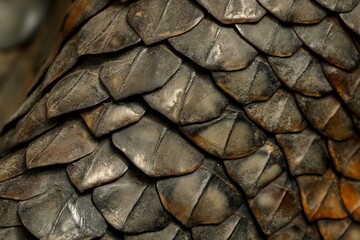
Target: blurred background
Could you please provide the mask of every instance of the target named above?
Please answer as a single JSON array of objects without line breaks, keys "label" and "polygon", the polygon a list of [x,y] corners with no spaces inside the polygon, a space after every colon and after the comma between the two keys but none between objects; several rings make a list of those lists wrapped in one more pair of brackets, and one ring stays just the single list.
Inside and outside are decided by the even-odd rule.
[{"label": "blurred background", "polygon": [[61,25],[71,4],[70,0],[53,1],[45,0],[0,0],[0,130],[4,124],[23,102],[33,86],[41,77],[46,67],[57,52],[62,40]]}]

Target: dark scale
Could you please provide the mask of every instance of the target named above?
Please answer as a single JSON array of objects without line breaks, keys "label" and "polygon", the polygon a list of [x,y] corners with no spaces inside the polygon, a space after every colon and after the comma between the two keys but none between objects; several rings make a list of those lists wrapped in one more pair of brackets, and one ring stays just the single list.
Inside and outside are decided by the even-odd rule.
[{"label": "dark scale", "polygon": [[[36,79],[28,98],[3,128],[0,138],[0,239],[128,239],[200,240],[273,239],[333,239],[360,240],[360,29],[360,4],[358,0],[345,1],[305,0],[137,0],[92,1],[76,0],[62,7],[66,13],[59,17],[58,44],[34,75]],[[39,44],[49,40],[38,39]]]}]

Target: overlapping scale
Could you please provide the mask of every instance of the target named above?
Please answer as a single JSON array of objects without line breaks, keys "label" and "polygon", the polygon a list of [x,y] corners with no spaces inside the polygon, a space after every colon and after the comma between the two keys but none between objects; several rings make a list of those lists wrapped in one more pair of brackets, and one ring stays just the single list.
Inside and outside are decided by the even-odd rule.
[{"label": "overlapping scale", "polygon": [[70,112],[93,106],[109,98],[109,95],[105,88],[101,83],[99,76],[99,65],[97,64],[85,66],[68,74],[55,85],[50,92],[46,104],[48,118],[51,118]]},{"label": "overlapping scale", "polygon": [[248,22],[257,22],[264,16],[266,12],[264,8],[255,0],[228,0],[224,1],[210,0],[197,0],[197,2],[203,6],[211,14],[221,22],[225,24],[230,24]]},{"label": "overlapping scale", "polygon": [[[282,57],[291,56],[297,50],[302,46],[302,43],[296,35],[292,28],[282,23],[273,17],[266,15],[256,24],[248,23],[250,24],[235,24],[242,37],[262,51],[269,55]],[[258,35],[261,34],[261,37]]]},{"label": "overlapping scale", "polygon": [[29,170],[23,174],[8,180],[4,181],[0,183],[0,198],[12,199],[17,200],[26,200],[42,194],[57,186],[62,188],[72,190],[73,186],[68,178],[68,177],[64,168],[50,169],[41,169],[37,169]]},{"label": "overlapping scale", "polygon": [[237,158],[243,157],[251,154],[261,147],[266,142],[266,134],[247,118],[245,113],[241,109],[235,108],[227,108],[221,116],[213,120],[204,123],[200,123],[181,126],[180,129],[188,138],[201,148],[209,153],[224,159]]},{"label": "overlapping scale", "polygon": [[5,134],[3,138],[0,142],[0,157],[14,147],[21,143],[27,142],[42,134],[57,125],[57,120],[52,119],[48,119],[46,106],[47,96],[44,96],[31,108],[27,114],[20,119],[15,128]]},{"label": "overlapping scale", "polygon": [[[41,98],[44,97],[42,93],[38,87],[37,89],[33,89],[35,90],[29,94],[22,104],[16,111],[6,122],[2,128],[0,132],[1,136],[8,132],[10,126],[20,121],[22,117],[29,113],[34,107],[36,105],[37,105]],[[0,142],[0,151],[2,146]]]},{"label": "overlapping scale", "polygon": [[70,236],[75,239],[82,239],[99,237],[105,233],[107,225],[106,225],[105,221],[92,202],[90,194],[81,195],[56,187],[43,194],[22,202],[19,205],[19,214],[22,222],[27,229],[35,236],[40,239],[57,239],[62,238],[65,236]]},{"label": "overlapping scale", "polygon": [[356,223],[357,222],[352,222],[350,218],[344,218],[346,219],[336,220],[326,220],[328,219],[318,221],[318,224],[319,230],[323,238],[324,239],[328,239],[332,240],[339,239],[356,239],[360,237],[360,224]]},{"label": "overlapping scale", "polygon": [[266,235],[270,235],[276,232],[281,228],[291,222],[302,210],[301,205],[300,198],[298,192],[297,186],[293,179],[290,178],[286,172],[280,175],[280,176],[265,187],[253,198],[248,200],[251,209],[254,215],[262,230]]},{"label": "overlapping scale", "polygon": [[27,239],[31,238],[58,239],[188,239],[360,239],[359,130],[359,76],[360,52],[358,21],[359,1],[261,0],[138,0],[92,1],[74,0],[69,17],[64,21],[62,33],[67,39],[44,79],[35,86],[28,99],[1,132],[0,141],[0,239]]},{"label": "overlapping scale", "polygon": [[249,156],[237,159],[225,160],[224,162],[227,172],[232,179],[238,184],[248,197],[255,197],[256,194],[267,185],[278,177],[284,170],[286,166],[283,155],[279,147],[275,144],[273,140],[268,140],[261,148],[254,153]]},{"label": "overlapping scale", "polygon": [[131,4],[130,9],[127,15],[127,19],[130,24],[135,30],[146,44],[149,45],[171,37],[179,35],[193,28],[204,16],[203,12],[190,0],[184,0],[180,1],[176,0],[141,0]]},{"label": "overlapping scale", "polygon": [[27,170],[26,161],[26,148],[22,148],[18,150],[10,153],[1,158],[0,159],[1,168],[0,169],[0,182],[17,176],[22,174],[23,173]]},{"label": "overlapping scale", "polygon": [[91,17],[101,11],[110,1],[111,0],[104,0],[100,1],[94,0],[79,0],[74,2],[73,3],[68,14],[65,19],[63,28],[64,28],[65,35],[70,34],[71,32],[82,24]]},{"label": "overlapping scale", "polygon": [[360,2],[349,12],[341,13],[339,16],[348,27],[357,34],[360,35]]},{"label": "overlapping scale", "polygon": [[313,127],[320,131],[321,133],[330,138],[339,141],[347,139],[354,135],[354,127],[350,117],[342,105],[342,103],[333,95],[328,95],[324,97],[320,98],[315,98],[307,97],[297,94],[296,99],[299,107],[301,111],[304,115],[309,121]]},{"label": "overlapping scale", "polygon": [[199,167],[204,159],[204,155],[184,139],[181,135],[165,122],[152,114],[146,114],[139,122],[132,125],[117,132],[112,135],[112,140],[115,146],[119,149],[142,171],[147,175],[154,177],[165,176],[182,175],[193,171]]},{"label": "overlapping scale", "polygon": [[78,119],[74,119],[68,121],[39,137],[28,146],[26,153],[26,164],[28,168],[32,168],[57,164],[70,163],[91,153],[96,149],[97,143],[90,134],[90,133],[84,124]]},{"label": "overlapping scale", "polygon": [[280,87],[280,83],[265,58],[259,56],[246,68],[242,70],[236,71],[213,71],[212,75],[217,85],[224,91],[232,97],[237,101],[242,104],[247,104],[252,102],[261,101],[265,101],[269,99],[276,91]]},{"label": "overlapping scale", "polygon": [[119,180],[112,183],[101,186],[97,188],[93,191],[93,200],[96,206],[109,224],[111,224],[113,227],[126,233],[139,233],[153,231],[157,231],[165,228],[170,222],[170,217],[161,204],[159,197],[156,192],[155,185],[136,172],[128,170]]},{"label": "overlapping scale", "polygon": [[348,70],[353,70],[359,65],[360,61],[360,55],[353,42],[350,35],[341,25],[338,19],[333,17],[328,17],[323,20],[320,23],[308,26],[300,25],[294,26],[294,29],[299,38],[303,41],[306,46],[329,62],[343,69]]},{"label": "overlapping scale", "polygon": [[284,0],[286,1],[278,0],[259,0],[260,4],[269,11],[282,21],[287,22],[301,24],[311,24],[319,22],[327,15],[326,11],[319,5],[312,0]]},{"label": "overlapping scale", "polygon": [[84,25],[77,34],[66,43],[50,67],[43,83],[42,84],[42,89],[43,89],[53,82],[64,73],[73,67],[82,55],[94,54],[117,51],[133,45],[137,43],[141,40],[140,38],[126,20],[126,16],[129,10],[129,6],[120,0],[118,0],[103,11],[98,14]]},{"label": "overlapping scale", "polygon": [[47,114],[46,103],[48,99],[48,94],[41,99],[39,101],[18,123],[15,129],[15,135],[13,141],[15,143],[23,143],[28,141],[42,134],[48,130],[54,127],[58,121],[49,119]]},{"label": "overlapping scale", "polygon": [[192,233],[194,239],[200,239],[205,240],[218,239],[235,240],[243,238],[244,239],[260,239],[261,235],[256,227],[248,208],[245,204],[242,204],[240,208],[229,217],[223,222],[217,225],[204,225],[196,226],[191,229]]},{"label": "overlapping scale", "polygon": [[204,122],[215,118],[221,115],[227,104],[228,100],[225,96],[214,84],[210,75],[199,71],[200,70],[189,64],[183,64],[171,78],[163,87],[148,94],[144,95],[146,102],[154,109],[158,111],[175,123],[184,124],[188,124],[198,122]]},{"label": "overlapping scale", "polygon": [[114,59],[110,60],[104,64],[100,71],[100,78],[114,99],[120,100],[133,95],[145,93],[151,91],[164,85],[177,70],[180,66],[182,60],[174,54],[166,45],[157,45],[155,46],[134,48]]},{"label": "overlapping scale", "polygon": [[345,176],[360,181],[360,136],[356,135],[348,140],[343,141],[339,141],[329,140],[328,145],[329,151],[333,161],[336,170]]},{"label": "overlapping scale", "polygon": [[226,177],[221,165],[213,160],[206,160],[202,166],[192,173],[182,176],[159,180],[156,185],[162,203],[165,209],[184,225],[190,227],[205,224],[219,224],[229,217],[241,204],[243,200],[240,193],[231,183]]},{"label": "overlapping scale", "polygon": [[296,104],[293,94],[281,88],[267,101],[265,102],[252,103],[245,106],[245,110],[249,118],[255,123],[270,132],[275,133],[279,133],[298,132],[304,130],[306,126],[306,123]]},{"label": "overlapping scale", "polygon": [[[189,31],[181,35],[169,39],[169,41],[175,49],[199,65],[210,70],[223,70],[227,71],[243,69],[248,66],[257,55],[257,51],[237,34],[235,30],[230,27],[220,25],[208,19],[203,19],[198,25]],[[197,41],[194,45],[194,40]]]},{"label": "overlapping scale", "polygon": [[306,175],[298,176],[296,179],[299,186],[303,208],[308,220],[311,221],[328,218],[331,219],[342,219],[348,216],[347,212],[343,205],[339,191],[339,183],[338,178],[329,168],[322,176],[312,175]]},{"label": "overlapping scale", "polygon": [[352,72],[348,72],[327,64],[323,64],[323,68],[328,80],[333,86],[343,100],[352,111],[354,113],[360,118],[360,67],[358,67]]},{"label": "overlapping scale", "polygon": [[298,216],[294,218],[291,222],[273,234],[269,237],[269,240],[291,239],[296,239],[301,240],[306,239],[313,240],[320,239],[320,235],[316,225],[310,225],[303,216],[303,214],[299,214]]},{"label": "overlapping scale", "polygon": [[315,57],[308,51],[301,47],[293,56],[287,58],[277,57],[268,57],[269,62],[274,71],[282,82],[288,87],[293,90],[307,96],[319,97],[328,94],[332,92],[332,88],[324,74],[318,59]]},{"label": "overlapping scale", "polygon": [[84,192],[85,190],[111,182],[119,178],[127,171],[128,167],[127,159],[123,156],[119,154],[111,144],[111,139],[107,139],[102,141],[99,145],[93,152],[79,160],[68,165],[67,170],[70,179],[80,192]]},{"label": "overlapping scale", "polygon": [[339,12],[348,12],[352,10],[359,2],[359,0],[350,0],[346,1],[338,0],[314,0],[323,6],[332,11]]},{"label": "overlapping scale", "polygon": [[327,169],[329,162],[329,155],[327,151],[326,143],[322,137],[314,131],[308,128],[305,129],[305,130],[299,133],[295,133],[279,134],[276,135],[276,140],[279,145],[284,153],[289,167],[290,172],[292,175],[315,174],[324,174]]},{"label": "overlapping scale", "polygon": [[126,126],[136,122],[140,120],[146,110],[144,104],[137,102],[122,102],[118,103],[114,102],[105,102],[85,111],[81,113],[82,118],[93,134],[97,137],[102,136]]},{"label": "overlapping scale", "polygon": [[355,221],[359,221],[360,219],[360,182],[358,181],[353,181],[345,178],[341,178],[339,186],[340,190],[341,197],[345,207],[351,215],[352,217]]}]

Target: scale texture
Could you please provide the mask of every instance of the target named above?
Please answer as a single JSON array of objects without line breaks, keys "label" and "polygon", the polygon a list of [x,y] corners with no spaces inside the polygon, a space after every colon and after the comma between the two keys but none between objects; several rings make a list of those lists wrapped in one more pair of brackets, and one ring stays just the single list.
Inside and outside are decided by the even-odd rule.
[{"label": "scale texture", "polygon": [[358,0],[344,1],[302,0],[172,0],[104,1],[98,2],[77,0],[73,10],[64,21],[63,30],[68,35],[55,59],[22,106],[9,121],[2,131],[0,138],[0,239],[125,239],[129,240],[174,239],[227,239],[275,239],[331,239],[360,240],[360,4]]}]

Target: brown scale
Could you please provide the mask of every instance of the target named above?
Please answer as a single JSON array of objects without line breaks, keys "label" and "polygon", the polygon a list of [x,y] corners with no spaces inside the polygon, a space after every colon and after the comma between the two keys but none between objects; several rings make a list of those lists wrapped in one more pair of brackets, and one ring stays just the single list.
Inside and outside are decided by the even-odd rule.
[{"label": "brown scale", "polygon": [[0,239],[25,239],[29,237],[59,239],[216,239],[360,239],[359,70],[360,59],[358,38],[360,1],[288,0],[284,1],[254,0],[239,1],[189,0],[88,1],[77,0],[67,6],[68,17],[62,16],[61,42],[64,46],[44,63],[38,74],[44,76],[34,87],[29,97],[8,122],[0,138]]}]

